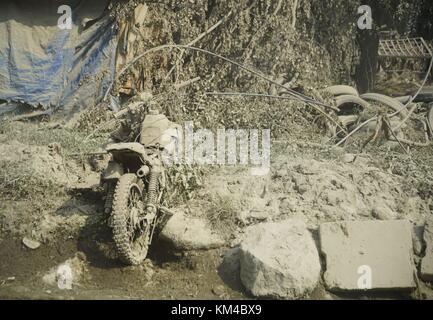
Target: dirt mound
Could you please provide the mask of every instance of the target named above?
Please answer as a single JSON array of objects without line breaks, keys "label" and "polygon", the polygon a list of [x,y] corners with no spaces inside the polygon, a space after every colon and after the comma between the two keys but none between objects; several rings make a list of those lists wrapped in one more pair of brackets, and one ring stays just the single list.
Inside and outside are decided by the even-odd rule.
[{"label": "dirt mound", "polygon": [[18,175],[21,170],[21,175],[13,177],[9,175],[8,180],[14,179],[16,181],[3,181],[3,183],[14,183],[31,178],[39,180],[43,184],[47,184],[52,183],[56,185],[65,185],[72,181],[77,179],[77,177],[69,176],[65,169],[62,158],[59,153],[54,150],[50,152],[49,147],[35,146],[26,145],[16,141],[13,141],[8,144],[0,144],[0,153],[3,155],[1,161],[2,168],[7,166],[11,170],[15,170]]},{"label": "dirt mound", "polygon": [[309,226],[314,228],[324,222],[347,220],[362,220],[375,219],[384,220],[407,219],[416,224],[423,224],[430,212],[428,200],[420,198],[418,189],[407,183],[404,177],[393,174],[379,168],[366,156],[358,156],[354,163],[345,163],[354,155],[345,154],[335,155],[327,159],[315,160],[311,156],[294,153],[289,155],[280,155],[272,166],[272,174],[267,177],[256,177],[249,175],[247,170],[227,168],[209,178],[205,187],[200,193],[200,200],[196,200],[191,204],[192,214],[205,215],[214,227],[229,238],[236,238],[243,233],[244,227],[266,221],[277,221],[288,217],[299,218],[307,222]]},{"label": "dirt mound", "polygon": [[285,193],[280,205],[281,213],[290,215],[301,214],[310,222],[317,223],[326,221],[368,219],[375,218],[383,220],[402,219],[408,219],[414,222],[422,220],[429,212],[429,208],[417,194],[417,190],[407,190],[401,177],[384,172],[375,167],[365,158],[358,158],[354,164],[344,164],[337,160],[332,162],[311,160],[288,160],[281,163],[276,172],[276,179],[279,191]]},{"label": "dirt mound", "polygon": [[54,145],[52,147],[29,145],[14,141],[7,143],[0,143],[0,152],[2,156],[0,160],[0,195],[2,200],[0,206],[0,227],[3,235],[9,234],[20,237],[28,236],[33,239],[44,242],[55,238],[58,232],[67,236],[73,235],[84,225],[88,215],[96,211],[97,204],[87,205],[85,200],[75,200],[68,195],[67,191],[81,180],[79,166],[75,163],[70,161],[66,164],[59,148]]}]

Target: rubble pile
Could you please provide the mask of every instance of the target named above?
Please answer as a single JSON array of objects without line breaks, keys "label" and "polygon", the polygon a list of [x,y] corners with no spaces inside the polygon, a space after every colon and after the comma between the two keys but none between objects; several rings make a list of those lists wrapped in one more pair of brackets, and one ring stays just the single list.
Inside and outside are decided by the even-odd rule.
[{"label": "rubble pile", "polygon": [[[281,202],[279,207],[282,214],[291,215],[300,215],[313,224],[326,221],[351,220],[362,220],[374,218],[380,220],[409,219],[415,223],[422,221],[431,213],[427,203],[422,200],[415,189],[407,190],[402,178],[379,170],[367,158],[359,156],[354,164],[345,163],[341,160],[331,162],[297,159],[295,161],[286,159],[277,166],[274,175],[276,179],[277,190],[284,193],[280,198]],[[344,153],[340,159],[344,159]]]}]

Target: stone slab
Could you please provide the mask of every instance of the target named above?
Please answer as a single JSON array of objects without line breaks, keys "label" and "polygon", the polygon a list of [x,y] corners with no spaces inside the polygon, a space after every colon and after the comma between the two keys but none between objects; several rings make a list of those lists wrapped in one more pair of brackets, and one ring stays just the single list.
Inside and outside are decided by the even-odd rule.
[{"label": "stone slab", "polygon": [[324,276],[326,286],[331,291],[412,289],[416,287],[415,277],[415,270],[412,253],[413,253],[411,226],[409,222],[404,220],[382,221],[349,221],[323,224],[319,227],[321,251],[326,260],[326,269]]}]

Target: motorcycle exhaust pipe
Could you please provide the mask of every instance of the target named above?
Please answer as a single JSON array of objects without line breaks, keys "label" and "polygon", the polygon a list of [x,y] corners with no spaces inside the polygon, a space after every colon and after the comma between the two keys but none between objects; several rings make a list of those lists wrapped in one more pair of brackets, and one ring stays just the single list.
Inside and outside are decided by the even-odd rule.
[{"label": "motorcycle exhaust pipe", "polygon": [[146,165],[142,166],[137,172],[138,173],[136,173],[139,178],[142,178],[149,174],[150,170],[150,168]]}]

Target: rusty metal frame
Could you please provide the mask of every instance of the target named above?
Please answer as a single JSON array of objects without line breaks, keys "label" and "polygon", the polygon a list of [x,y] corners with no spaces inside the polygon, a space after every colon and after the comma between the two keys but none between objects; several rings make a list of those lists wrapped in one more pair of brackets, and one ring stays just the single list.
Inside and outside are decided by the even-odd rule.
[{"label": "rusty metal frame", "polygon": [[378,50],[379,58],[393,58],[416,59],[429,59],[433,58],[433,54],[431,49],[422,37],[412,38],[390,39],[379,39],[379,48]]}]

